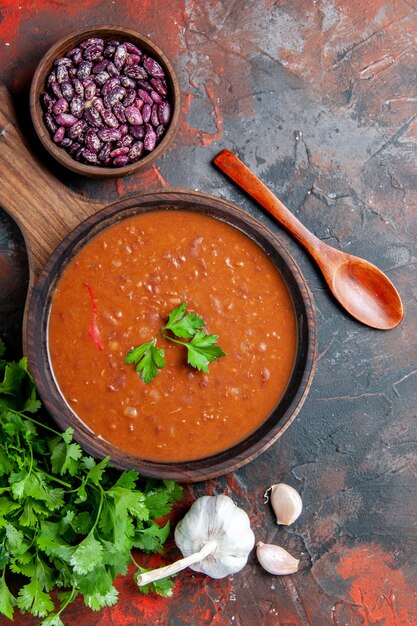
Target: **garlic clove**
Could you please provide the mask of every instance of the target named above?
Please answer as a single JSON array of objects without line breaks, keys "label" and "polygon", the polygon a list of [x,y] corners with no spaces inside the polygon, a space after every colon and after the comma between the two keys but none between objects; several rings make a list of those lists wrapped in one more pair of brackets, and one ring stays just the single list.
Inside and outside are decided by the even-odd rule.
[{"label": "garlic clove", "polygon": [[258,541],[256,554],[261,565],[265,570],[274,575],[286,575],[294,573],[298,571],[299,560],[290,555],[285,549],[279,546],[271,544],[266,544]]},{"label": "garlic clove", "polygon": [[298,492],[292,487],[283,483],[279,483],[271,486],[271,504],[275,513],[277,524],[290,525],[300,516],[303,507],[302,500]]}]

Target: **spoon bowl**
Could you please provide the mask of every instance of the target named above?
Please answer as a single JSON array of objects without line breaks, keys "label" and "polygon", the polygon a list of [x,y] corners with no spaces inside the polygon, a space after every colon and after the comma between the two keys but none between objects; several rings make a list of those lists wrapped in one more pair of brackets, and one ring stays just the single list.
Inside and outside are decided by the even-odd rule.
[{"label": "spoon bowl", "polygon": [[385,330],[396,327],[401,321],[403,317],[403,307],[399,296],[394,286],[384,273],[375,266],[367,261],[351,255],[346,255],[345,260],[338,267],[332,276],[332,280],[329,284],[332,292],[341,305],[349,312],[352,317],[365,324],[376,329]]},{"label": "spoon bowl", "polygon": [[286,228],[311,254],[320,268],[331,291],[342,307],[354,318],[364,324],[376,329],[388,330],[397,326],[403,318],[403,307],[400,296],[392,283],[384,273],[368,261],[336,249],[323,242],[310,232],[240,159],[228,150],[224,150],[214,158],[214,163],[237,184],[256,200]]}]

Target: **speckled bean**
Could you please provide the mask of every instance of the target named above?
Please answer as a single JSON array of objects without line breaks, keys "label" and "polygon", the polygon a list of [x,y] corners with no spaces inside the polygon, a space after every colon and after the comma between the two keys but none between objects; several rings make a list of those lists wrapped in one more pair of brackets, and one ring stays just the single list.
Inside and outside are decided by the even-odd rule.
[{"label": "speckled bean", "polygon": [[65,113],[61,113],[57,115],[55,119],[56,123],[63,127],[68,128],[72,126],[78,121],[76,117],[71,114]]},{"label": "speckled bean", "polygon": [[63,98],[58,99],[53,105],[52,109],[54,114],[58,115],[67,111],[69,106],[68,101]]}]

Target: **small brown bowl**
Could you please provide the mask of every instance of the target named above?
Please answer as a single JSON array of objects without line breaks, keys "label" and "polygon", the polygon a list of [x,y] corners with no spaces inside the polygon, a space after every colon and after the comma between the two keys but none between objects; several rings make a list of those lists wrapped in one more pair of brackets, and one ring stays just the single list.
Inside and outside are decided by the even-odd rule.
[{"label": "small brown bowl", "polygon": [[[48,151],[60,164],[81,175],[93,178],[107,178],[122,177],[147,168],[170,146],[178,128],[180,111],[180,93],[179,82],[171,63],[158,46],[145,36],[130,29],[108,25],[102,25],[74,32],[61,39],[51,47],[41,60],[36,70],[32,81],[30,93],[30,109],[33,122],[37,135],[44,146]],[[62,148],[54,143],[44,123],[41,101],[41,95],[44,91],[45,82],[55,60],[84,40],[94,36],[98,36],[107,40],[118,38],[136,45],[156,60],[165,69],[167,82],[170,90],[172,114],[168,127],[161,141],[154,150],[135,162],[121,167],[104,167],[78,162]]]}]

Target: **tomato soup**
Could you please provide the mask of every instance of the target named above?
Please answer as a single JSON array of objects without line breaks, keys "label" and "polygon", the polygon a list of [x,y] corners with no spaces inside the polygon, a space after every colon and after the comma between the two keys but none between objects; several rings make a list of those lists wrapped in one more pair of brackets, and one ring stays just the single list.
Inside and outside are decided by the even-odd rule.
[{"label": "tomato soup", "polygon": [[[203,458],[227,449],[253,432],[270,414],[284,393],[292,373],[297,347],[297,327],[292,301],[282,276],[264,251],[244,233],[214,218],[192,211],[157,210],[126,218],[102,231],[81,248],[65,268],[53,294],[48,325],[49,356],[55,379],[66,402],[79,419],[97,435],[126,452],[150,461],[178,462]],[[186,349],[165,339],[161,330],[167,322],[168,314],[182,302],[187,302],[187,311],[196,313],[206,321],[206,331],[219,336],[218,343],[227,354],[210,363],[208,374],[187,365]],[[132,365],[124,362],[128,351],[154,338],[165,353],[165,366],[150,383],[145,384]]]}]

